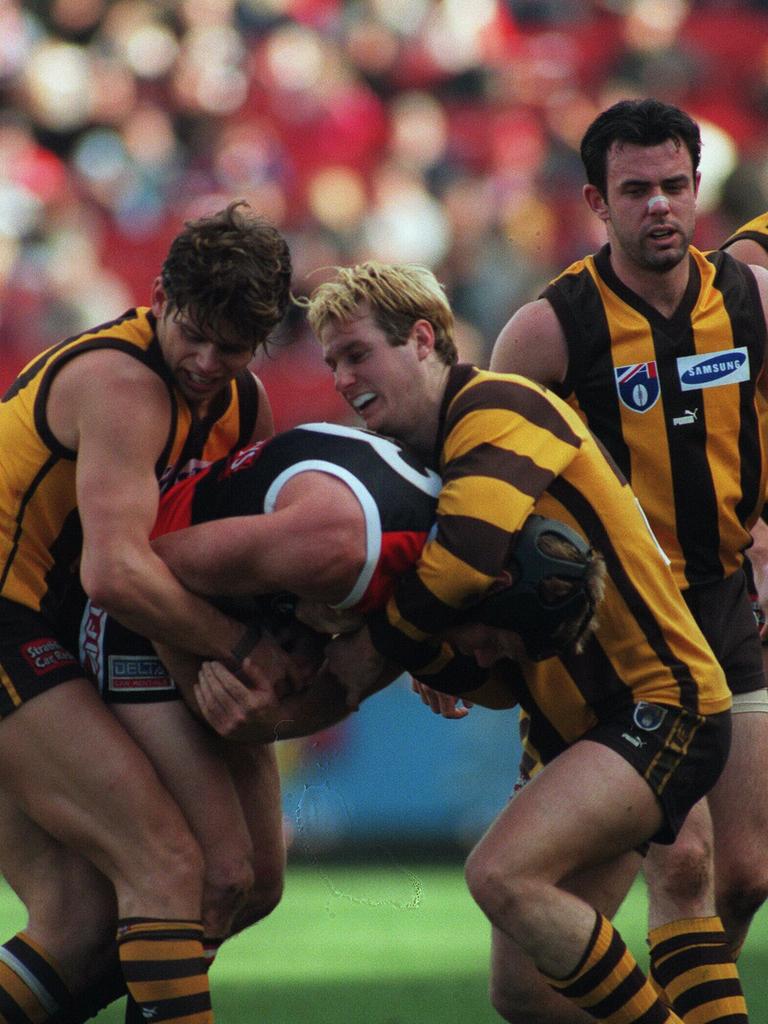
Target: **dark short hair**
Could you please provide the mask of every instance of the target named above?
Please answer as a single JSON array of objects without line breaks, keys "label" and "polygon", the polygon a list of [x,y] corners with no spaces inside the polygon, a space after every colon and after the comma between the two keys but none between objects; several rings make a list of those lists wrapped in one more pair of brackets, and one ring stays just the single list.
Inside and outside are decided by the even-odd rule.
[{"label": "dark short hair", "polygon": [[687,113],[675,106],[652,98],[637,100],[621,100],[598,115],[585,132],[581,144],[581,157],[588,181],[605,197],[607,176],[607,155],[611,146],[616,142],[648,147],[658,145],[670,139],[686,147],[690,155],[694,174],[698,171],[701,152],[701,140],[699,126]]},{"label": "dark short hair", "polygon": [[265,342],[270,332],[282,319],[289,303],[292,268],[288,245],[281,233],[266,220],[250,214],[248,204],[242,200],[236,200],[217,213],[188,222],[172,243],[162,268],[162,279],[171,310],[186,312],[197,326],[223,336],[232,334],[250,343],[254,349]]}]

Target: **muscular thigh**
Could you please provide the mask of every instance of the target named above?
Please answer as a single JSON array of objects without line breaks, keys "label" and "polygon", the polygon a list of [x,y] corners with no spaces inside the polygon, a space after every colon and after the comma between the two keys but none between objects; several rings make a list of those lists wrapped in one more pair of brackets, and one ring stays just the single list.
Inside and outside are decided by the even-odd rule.
[{"label": "muscular thigh", "polygon": [[762,862],[768,825],[768,714],[761,712],[744,712],[732,715],[732,737],[730,753],[723,773],[709,796],[709,801],[717,847],[721,856],[733,846],[743,858],[757,857],[757,862]]},{"label": "muscular thigh", "polygon": [[640,846],[658,830],[662,821],[661,808],[651,788],[631,764],[614,751],[598,743],[583,740],[566,749],[526,784],[498,817],[478,847],[481,857],[506,873],[532,874],[558,884],[573,874],[615,859]]},{"label": "muscular thigh", "polygon": [[250,835],[237,789],[223,753],[223,742],[195,719],[181,700],[148,704],[112,704],[112,712],[149,758],[165,787],[178,805],[206,855],[225,846],[247,849],[250,845]]},{"label": "muscular thigh", "polygon": [[275,748],[275,744],[258,744],[243,746],[231,743],[226,745],[226,758],[236,786],[248,829],[253,840],[255,865],[257,876],[265,874],[276,876],[284,871],[285,849],[280,781]]},{"label": "muscular thigh", "polygon": [[26,702],[0,722],[0,775],[7,793],[31,819],[56,838],[89,858],[109,876],[130,859],[138,857],[137,836],[158,836],[179,826],[178,812],[161,786],[148,760],[101,702],[92,684],[83,678],[64,682]]}]

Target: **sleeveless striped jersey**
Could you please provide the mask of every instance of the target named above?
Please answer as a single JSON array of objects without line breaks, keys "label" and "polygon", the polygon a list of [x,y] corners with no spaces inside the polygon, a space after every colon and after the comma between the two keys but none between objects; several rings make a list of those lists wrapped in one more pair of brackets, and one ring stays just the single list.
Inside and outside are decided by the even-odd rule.
[{"label": "sleeveless striped jersey", "polygon": [[765,369],[766,327],[755,277],[746,265],[722,252],[702,253],[692,247],[689,254],[690,280],[678,310],[668,319],[625,286],[613,272],[608,247],[573,264],[542,292],[556,313],[565,334],[569,357],[568,378],[556,390],[574,407],[611,454],[634,489],[667,556],[680,587],[720,580],[740,568],[753,524],[765,503],[768,412]]},{"label": "sleeveless striped jersey", "polygon": [[74,582],[82,545],[82,531],[76,504],[75,474],[76,452],[59,444],[51,431],[46,416],[46,404],[52,382],[63,364],[79,355],[96,349],[113,348],[141,361],[166,382],[171,408],[171,425],[166,444],[155,468],[164,487],[185,474],[249,441],[256,418],[258,394],[253,376],[246,370],[222,394],[205,420],[196,421],[184,397],[176,391],[157,342],[151,310],[143,307],[130,310],[117,319],[60,342],[38,355],[23,369],[0,403],[0,596],[54,616]]}]

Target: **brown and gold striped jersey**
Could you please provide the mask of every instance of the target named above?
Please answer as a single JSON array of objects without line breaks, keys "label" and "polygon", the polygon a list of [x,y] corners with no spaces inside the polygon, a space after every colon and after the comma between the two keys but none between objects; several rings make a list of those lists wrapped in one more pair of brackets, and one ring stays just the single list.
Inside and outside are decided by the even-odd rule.
[{"label": "brown and gold striped jersey", "polygon": [[450,648],[428,642],[456,620],[456,612],[485,592],[507,563],[518,532],[531,512],[565,521],[585,537],[606,558],[607,591],[599,613],[599,625],[583,653],[507,665],[511,701],[536,710],[537,727],[552,728],[569,744],[620,703],[642,700],[683,707],[702,715],[728,709],[730,697],[722,672],[688,610],[668,566],[625,479],[573,409],[547,389],[520,376],[496,374],[460,365],[451,370],[442,414],[439,444],[443,486],[438,499],[436,535],[425,547],[417,567],[401,579],[384,613],[375,613],[370,624],[375,645],[427,683],[454,693],[476,688],[478,675],[455,673]]},{"label": "brown and gold striped jersey", "polygon": [[768,252],[768,212],[763,212],[762,214],[748,221],[727,238],[720,248],[726,250],[731,243],[744,239],[755,241],[764,249]]},{"label": "brown and gold striped jersey", "polygon": [[205,420],[196,420],[183,396],[175,390],[157,341],[152,312],[143,307],[127,311],[122,317],[63,341],[41,353],[23,369],[0,403],[0,597],[55,615],[75,578],[82,544],[82,532],[76,505],[75,474],[76,452],[62,446],[52,434],[46,418],[46,403],[54,376],[68,360],[95,349],[117,349],[143,362],[167,382],[171,411],[171,425],[167,441],[155,471],[164,488],[187,473],[226,454],[250,440],[257,414],[258,394],[253,376],[246,370],[224,391]]},{"label": "brown and gold striped jersey", "polygon": [[690,280],[678,310],[668,319],[624,285],[613,272],[608,247],[573,264],[542,292],[557,314],[567,341],[569,364],[566,380],[557,390],[572,405],[608,449],[634,489],[666,554],[680,587],[722,579],[740,568],[753,524],[765,502],[768,413],[765,366],[766,326],[755,277],[746,266],[723,252],[702,253],[692,247],[689,252]]}]

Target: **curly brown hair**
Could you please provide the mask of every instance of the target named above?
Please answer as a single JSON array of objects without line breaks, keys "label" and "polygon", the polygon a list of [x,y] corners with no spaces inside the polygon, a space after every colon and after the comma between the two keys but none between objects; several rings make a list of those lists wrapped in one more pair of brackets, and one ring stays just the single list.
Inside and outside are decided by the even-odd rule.
[{"label": "curly brown hair", "polygon": [[247,340],[254,350],[265,343],[271,330],[283,319],[289,302],[292,269],[290,253],[286,240],[274,226],[262,218],[246,213],[250,206],[243,200],[235,200],[219,212],[186,223],[184,230],[173,240],[162,268],[162,281],[172,310],[186,313],[198,327],[210,330],[221,337],[234,335]]}]

